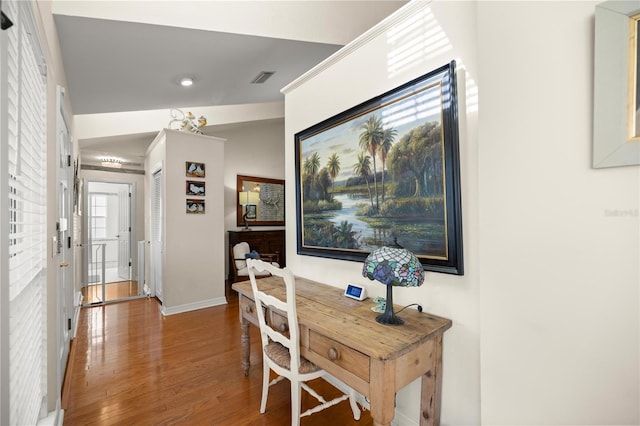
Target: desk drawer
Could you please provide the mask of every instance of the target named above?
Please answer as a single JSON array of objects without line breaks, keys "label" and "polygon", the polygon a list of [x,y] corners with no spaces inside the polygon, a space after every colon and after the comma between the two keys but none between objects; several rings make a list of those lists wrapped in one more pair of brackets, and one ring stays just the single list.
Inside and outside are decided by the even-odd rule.
[{"label": "desk drawer", "polygon": [[368,356],[354,349],[344,345],[336,341],[313,330],[309,331],[309,350],[328,360],[364,380],[369,383],[370,365]]},{"label": "desk drawer", "polygon": [[240,310],[244,318],[245,318],[252,323],[259,326],[255,302],[251,299],[245,296],[241,296],[239,300],[239,304]]}]

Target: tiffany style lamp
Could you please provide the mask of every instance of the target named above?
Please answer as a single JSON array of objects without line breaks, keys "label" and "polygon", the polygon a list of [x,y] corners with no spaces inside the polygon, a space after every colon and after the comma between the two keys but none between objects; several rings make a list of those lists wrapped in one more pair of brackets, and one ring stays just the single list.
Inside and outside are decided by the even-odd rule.
[{"label": "tiffany style lamp", "polygon": [[414,254],[403,248],[385,247],[374,250],[365,260],[362,272],[363,275],[371,280],[375,280],[387,286],[386,299],[386,305],[384,313],[376,317],[376,321],[382,324],[389,325],[400,325],[404,323],[402,319],[396,316],[393,310],[392,287],[397,286],[415,287],[422,285],[424,278],[424,271],[420,262]]}]

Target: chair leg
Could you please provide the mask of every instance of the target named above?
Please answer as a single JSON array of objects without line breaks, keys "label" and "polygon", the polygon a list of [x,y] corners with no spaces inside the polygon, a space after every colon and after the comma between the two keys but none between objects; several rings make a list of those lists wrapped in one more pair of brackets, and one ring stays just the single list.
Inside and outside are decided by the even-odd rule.
[{"label": "chair leg", "polygon": [[301,386],[300,382],[291,381],[291,414],[292,420],[291,422],[292,426],[299,426],[300,421],[301,401]]},{"label": "chair leg", "polygon": [[356,421],[360,419],[361,413],[361,411],[356,401],[356,395],[354,390],[350,388],[349,395],[349,401],[353,414],[353,416]]},{"label": "chair leg", "polygon": [[263,384],[260,411],[261,414],[265,413],[269,387],[270,379],[270,368],[266,361],[263,361]]}]

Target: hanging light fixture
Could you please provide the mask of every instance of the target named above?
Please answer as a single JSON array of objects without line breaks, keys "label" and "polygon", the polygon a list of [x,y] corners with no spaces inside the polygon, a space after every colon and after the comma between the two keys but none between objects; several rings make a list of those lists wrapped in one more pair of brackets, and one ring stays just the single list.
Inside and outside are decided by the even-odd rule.
[{"label": "hanging light fixture", "polygon": [[122,166],[122,161],[120,158],[114,157],[103,157],[101,160],[101,164],[103,167],[116,168],[121,168]]}]

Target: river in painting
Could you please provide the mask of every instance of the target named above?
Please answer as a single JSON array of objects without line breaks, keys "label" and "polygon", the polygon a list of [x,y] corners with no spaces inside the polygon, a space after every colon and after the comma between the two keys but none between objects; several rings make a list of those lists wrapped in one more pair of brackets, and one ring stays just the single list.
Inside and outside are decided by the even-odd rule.
[{"label": "river in painting", "polygon": [[446,240],[444,220],[430,220],[413,217],[409,218],[370,218],[357,215],[358,207],[369,202],[368,196],[353,193],[349,194],[334,194],[334,199],[342,204],[342,208],[338,210],[329,210],[319,214],[305,214],[305,225],[325,221],[331,222],[337,226],[346,221],[352,225],[352,231],[356,233],[356,237],[359,243],[359,249],[365,251],[372,251],[379,247],[393,244],[396,238],[398,244],[419,256],[434,258],[441,258],[446,257]]}]

